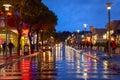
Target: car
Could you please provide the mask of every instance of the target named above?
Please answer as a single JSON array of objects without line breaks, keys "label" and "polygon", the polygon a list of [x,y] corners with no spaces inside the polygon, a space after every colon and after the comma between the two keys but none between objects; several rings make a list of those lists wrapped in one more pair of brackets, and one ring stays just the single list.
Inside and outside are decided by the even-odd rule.
[{"label": "car", "polygon": [[52,45],[50,44],[43,44],[42,48],[43,52],[48,51],[52,51]]}]

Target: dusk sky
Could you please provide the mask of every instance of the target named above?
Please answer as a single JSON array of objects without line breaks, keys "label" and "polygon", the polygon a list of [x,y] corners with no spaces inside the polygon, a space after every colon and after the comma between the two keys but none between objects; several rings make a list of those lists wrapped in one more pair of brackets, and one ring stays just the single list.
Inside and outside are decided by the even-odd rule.
[{"label": "dusk sky", "polygon": [[113,5],[111,9],[111,21],[114,20],[120,20],[120,0],[43,0],[42,2],[52,11],[55,13],[58,18],[58,25],[56,25],[56,30],[59,31],[69,31],[71,32],[79,30],[81,31],[84,30],[83,24],[87,23],[87,28],[85,29],[89,30],[89,26],[94,26],[96,28],[105,28],[106,23],[108,22],[107,9],[105,5],[105,3],[109,3],[109,2],[111,3],[112,1]]}]

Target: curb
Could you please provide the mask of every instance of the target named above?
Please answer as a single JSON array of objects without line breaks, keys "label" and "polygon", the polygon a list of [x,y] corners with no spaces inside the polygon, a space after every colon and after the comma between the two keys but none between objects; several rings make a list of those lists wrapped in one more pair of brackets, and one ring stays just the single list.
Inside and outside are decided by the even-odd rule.
[{"label": "curb", "polygon": [[17,59],[10,62],[5,63],[0,65],[0,69],[11,64],[12,64],[25,58],[27,58],[38,55],[40,52],[36,52],[34,53],[29,55],[23,56]]},{"label": "curb", "polygon": [[[108,67],[110,69],[117,71],[119,74],[120,72],[120,66],[116,65],[118,64],[113,64],[113,62],[111,65],[107,65]],[[94,57],[93,55],[83,54],[85,55],[92,58],[97,60],[98,61],[103,63],[103,65],[105,65],[107,64],[104,64],[102,60],[101,61],[99,57]],[[107,61],[109,60],[107,59],[106,59]],[[86,51],[86,53],[87,53],[87,52]]]}]

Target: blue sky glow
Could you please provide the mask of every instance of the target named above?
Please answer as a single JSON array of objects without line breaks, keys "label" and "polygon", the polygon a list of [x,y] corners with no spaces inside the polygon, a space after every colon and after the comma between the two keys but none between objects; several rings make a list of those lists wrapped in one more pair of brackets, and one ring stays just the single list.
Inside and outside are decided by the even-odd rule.
[{"label": "blue sky glow", "polygon": [[59,31],[69,31],[71,32],[79,30],[84,30],[83,24],[85,23],[89,25],[87,25],[87,30],[89,30],[89,26],[94,26],[96,28],[105,28],[105,26],[108,20],[107,15],[107,9],[105,5],[105,3],[112,2],[113,4],[111,11],[111,21],[114,20],[120,20],[120,0],[44,0],[42,1],[47,7],[48,5],[48,8],[54,12],[58,18],[58,25],[56,25],[56,30]]}]

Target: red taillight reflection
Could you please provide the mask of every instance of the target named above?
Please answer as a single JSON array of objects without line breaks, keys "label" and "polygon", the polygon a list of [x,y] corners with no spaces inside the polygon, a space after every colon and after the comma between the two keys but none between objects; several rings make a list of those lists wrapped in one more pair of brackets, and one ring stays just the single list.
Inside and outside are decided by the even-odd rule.
[{"label": "red taillight reflection", "polygon": [[20,67],[21,65],[21,72],[23,72],[22,76],[23,78],[23,80],[30,80],[30,60],[24,59],[21,63]]}]

